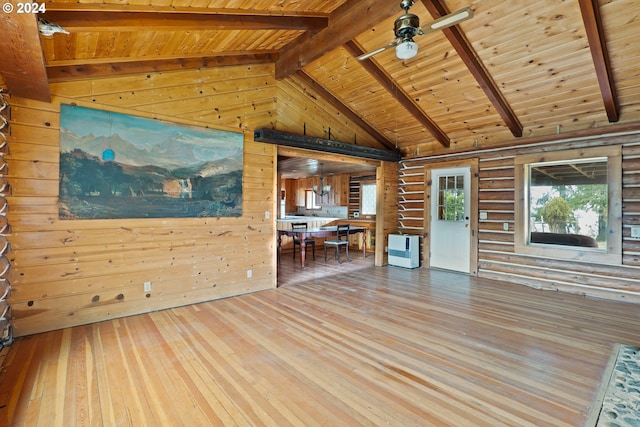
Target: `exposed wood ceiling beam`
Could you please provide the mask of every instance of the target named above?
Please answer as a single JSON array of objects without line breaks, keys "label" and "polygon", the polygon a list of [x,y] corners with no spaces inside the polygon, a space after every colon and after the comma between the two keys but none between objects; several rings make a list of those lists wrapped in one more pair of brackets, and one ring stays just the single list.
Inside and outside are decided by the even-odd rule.
[{"label": "exposed wood ceiling beam", "polygon": [[295,75],[315,91],[319,93],[321,97],[336,108],[346,117],[367,132],[388,149],[396,150],[395,146],[391,141],[365,121],[355,112],[314,80],[302,70],[298,70]]},{"label": "exposed wood ceiling beam", "polygon": [[110,58],[105,58],[98,62],[87,63],[74,65],[47,65],[47,71],[49,82],[54,82],[109,77],[116,75],[136,74],[153,72],[174,71],[203,68],[251,64],[270,62],[275,62],[278,56],[277,52],[251,53],[236,52],[232,54],[226,53],[224,55],[216,56],[155,59],[143,61],[133,61],[129,60],[115,61]]},{"label": "exposed wood ceiling beam", "polygon": [[328,19],[329,13],[303,11],[261,10],[255,9],[241,8],[189,7],[172,5],[168,6],[136,4],[94,3],[76,2],[72,3],[55,1],[46,3],[46,11],[114,12],[129,12],[180,13],[195,14],[222,15],[257,16],[265,16],[276,17],[280,16],[297,17],[319,17]]},{"label": "exposed wood ceiling beam", "polygon": [[610,123],[619,121],[619,107],[607,49],[599,11],[599,5],[597,0],[579,0],[580,7],[594,64],[607,115]]},{"label": "exposed wood ceiling beam", "polygon": [[254,131],[254,141],[312,150],[330,153],[345,155],[354,157],[395,162],[400,161],[401,157],[400,151],[394,151],[384,150],[337,141],[284,132],[266,128],[261,128]]},{"label": "exposed wood ceiling beam", "polygon": [[138,31],[142,29],[150,31],[203,30],[306,30],[318,31],[328,26],[328,18],[315,16],[274,16],[247,14],[242,15],[236,14],[210,13],[203,9],[197,9],[192,12],[159,11],[133,12],[124,10],[116,11],[91,11],[71,10],[59,11],[48,9],[43,18],[58,25],[71,32],[91,32]]},{"label": "exposed wood ceiling beam", "polygon": [[[409,96],[399,87],[395,83],[388,75],[369,58],[358,62],[378,81],[378,83],[384,88],[412,115],[432,134],[441,145],[448,148],[450,145],[450,139],[431,118],[427,116],[421,108],[417,105],[413,99]],[[356,58],[366,52],[353,41],[348,41],[344,46],[348,52]]]},{"label": "exposed wood ceiling beam", "polygon": [[589,174],[583,170],[584,169],[580,167],[575,164],[570,164],[568,165],[584,176],[589,179],[594,179],[595,174],[593,172],[590,174]]},{"label": "exposed wood ceiling beam", "polygon": [[281,79],[292,74],[326,53],[340,46],[388,18],[399,14],[398,2],[392,1],[365,0],[348,0],[331,14],[328,27],[316,33],[308,32],[302,35],[281,49],[279,59],[276,63],[276,78]]},{"label": "exposed wood ceiling beam", "polygon": [[563,179],[562,177],[558,177],[548,172],[543,168],[537,167],[532,167],[532,169],[539,173],[548,177],[555,181],[559,181]]},{"label": "exposed wood ceiling beam", "polygon": [[14,13],[3,13],[0,22],[0,50],[2,58],[0,62],[0,72],[10,92],[14,96],[46,102],[50,102],[51,98],[45,68],[44,59],[40,42],[36,16],[32,14],[20,14],[15,12],[17,0],[11,0],[3,4],[10,4],[14,6]]},{"label": "exposed wood ceiling beam", "polygon": [[[497,85],[460,28],[456,25],[442,30],[454,48],[487,96],[502,119],[515,137],[521,137],[523,134],[523,127],[515,113],[505,98]],[[423,0],[423,3],[431,15],[436,19],[450,13],[443,0]]]}]

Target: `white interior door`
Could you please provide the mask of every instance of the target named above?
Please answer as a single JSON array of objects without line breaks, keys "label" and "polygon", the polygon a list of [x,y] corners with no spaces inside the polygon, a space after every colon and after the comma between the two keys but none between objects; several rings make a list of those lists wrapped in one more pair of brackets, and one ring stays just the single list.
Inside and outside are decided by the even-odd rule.
[{"label": "white interior door", "polygon": [[460,167],[458,168],[434,169],[431,174],[432,186],[431,194],[430,253],[430,267],[440,268],[468,273],[470,272],[470,241],[471,237],[470,216],[470,167]]}]

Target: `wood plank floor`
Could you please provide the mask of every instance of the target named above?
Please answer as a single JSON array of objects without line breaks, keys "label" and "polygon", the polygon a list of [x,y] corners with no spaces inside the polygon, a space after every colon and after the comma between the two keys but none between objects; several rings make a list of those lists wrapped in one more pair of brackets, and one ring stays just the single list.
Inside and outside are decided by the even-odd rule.
[{"label": "wood plank floor", "polygon": [[301,272],[289,258],[283,258],[279,271],[280,288],[252,294],[22,338],[9,347],[0,378],[0,425],[31,426],[395,426],[584,426],[614,343],[640,344],[640,306],[536,290],[447,272],[372,266],[373,256],[363,260],[360,253],[350,264],[315,262]]}]

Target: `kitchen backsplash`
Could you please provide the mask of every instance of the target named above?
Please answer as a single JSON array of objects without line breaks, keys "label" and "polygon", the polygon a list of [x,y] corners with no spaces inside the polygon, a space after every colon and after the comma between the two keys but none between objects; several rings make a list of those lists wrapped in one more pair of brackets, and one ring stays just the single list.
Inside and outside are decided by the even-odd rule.
[{"label": "kitchen backsplash", "polygon": [[298,207],[297,213],[301,215],[323,217],[344,218],[348,218],[348,207],[344,206],[322,206],[321,209],[308,210],[303,207]]}]

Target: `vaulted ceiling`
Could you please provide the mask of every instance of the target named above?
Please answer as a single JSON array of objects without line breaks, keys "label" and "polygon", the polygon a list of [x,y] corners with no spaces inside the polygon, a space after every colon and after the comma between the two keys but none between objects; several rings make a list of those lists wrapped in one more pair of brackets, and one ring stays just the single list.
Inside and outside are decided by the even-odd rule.
[{"label": "vaulted ceiling", "polygon": [[46,11],[36,15],[69,31],[48,36],[38,34],[35,14],[5,13],[0,22],[0,79],[15,96],[49,100],[48,83],[128,74],[269,62],[273,62],[277,80],[294,75],[377,140],[374,148],[401,151],[406,157],[518,144],[540,139],[640,129],[640,8],[634,0],[417,0],[409,12],[419,15],[422,25],[463,7],[471,7],[474,17],[451,27],[414,38],[420,48],[416,58],[399,60],[392,48],[361,62],[356,56],[394,41],[394,20],[403,13],[399,0],[301,0],[293,1],[271,0],[160,0],[103,2],[54,0],[43,4]]}]

